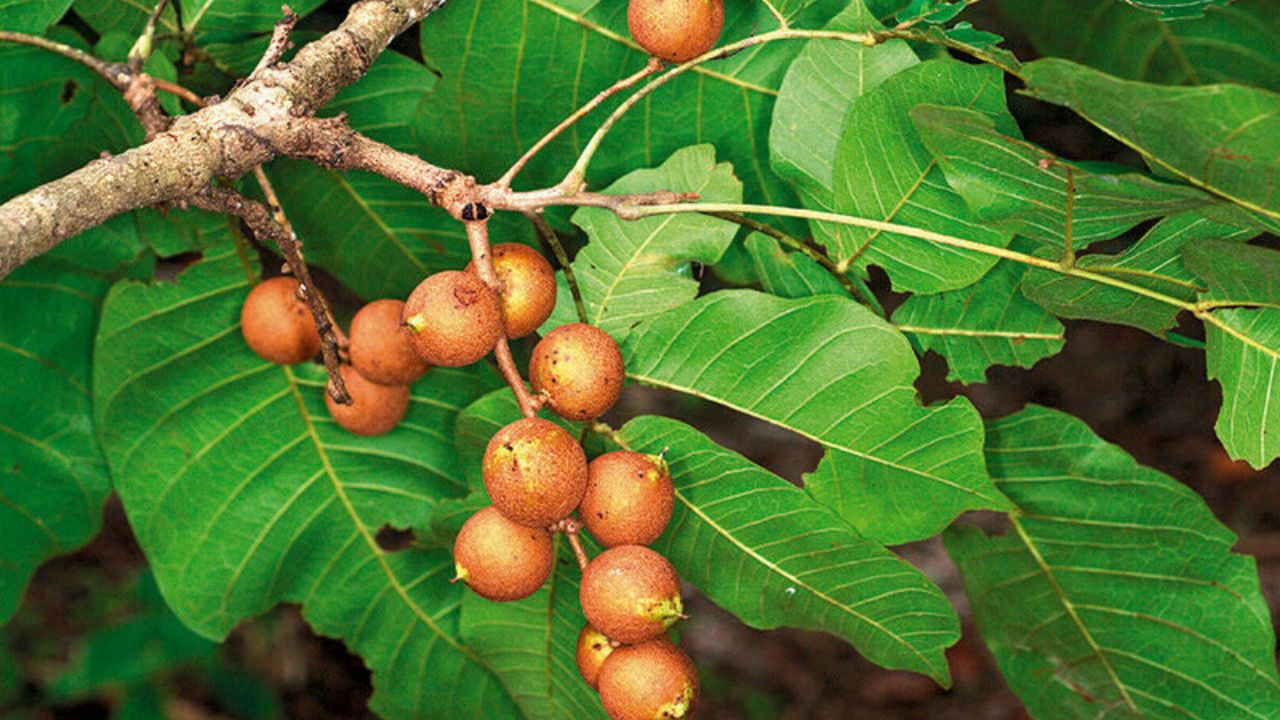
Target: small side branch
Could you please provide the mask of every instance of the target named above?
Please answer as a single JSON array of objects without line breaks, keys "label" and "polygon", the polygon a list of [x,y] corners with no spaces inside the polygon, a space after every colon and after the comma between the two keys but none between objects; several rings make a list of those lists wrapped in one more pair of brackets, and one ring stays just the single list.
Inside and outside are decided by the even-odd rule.
[{"label": "small side branch", "polygon": [[291,45],[289,38],[299,19],[288,5],[282,5],[282,19],[276,22],[267,48],[252,72],[248,77],[248,81],[256,78],[266,69],[276,64]]},{"label": "small side branch", "polygon": [[536,211],[526,211],[525,215],[532,223],[545,244],[549,247],[563,273],[571,294],[579,321],[584,324],[589,323],[586,307],[574,270],[563,245],[558,235],[554,229],[541,213]]},{"label": "small side branch", "polygon": [[258,238],[268,238],[277,245],[294,277],[298,280],[303,297],[311,312],[321,339],[321,349],[329,380],[327,390],[331,397],[340,404],[351,404],[351,399],[340,373],[339,343],[329,307],[323,295],[315,286],[296,240],[276,223],[267,207],[257,201],[251,200],[228,188],[210,187],[207,191],[194,197],[192,203],[207,210],[239,216]]}]

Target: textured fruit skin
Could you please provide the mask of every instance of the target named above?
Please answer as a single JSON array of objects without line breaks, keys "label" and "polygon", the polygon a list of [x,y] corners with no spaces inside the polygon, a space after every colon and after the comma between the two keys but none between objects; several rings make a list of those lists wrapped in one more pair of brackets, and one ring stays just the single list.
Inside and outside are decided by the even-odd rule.
[{"label": "textured fruit skin", "polygon": [[455,541],[454,554],[457,576],[475,592],[486,599],[503,602],[522,599],[536,592],[549,578],[553,565],[553,548],[550,534],[543,529],[525,527],[508,520],[496,507],[490,506],[478,511],[467,520]]},{"label": "textured fruit skin", "polygon": [[579,635],[576,648],[576,664],[583,679],[591,688],[596,689],[599,671],[605,661],[615,649],[608,638],[590,625],[585,625]]},{"label": "textured fruit skin", "polygon": [[[493,265],[500,284],[499,293],[508,337],[514,339],[529,335],[544,323],[554,309],[557,291],[554,269],[542,254],[529,246],[517,243],[494,244],[491,251]],[[469,263],[466,270],[472,272],[474,263]]]},{"label": "textured fruit skin", "polygon": [[565,518],[580,504],[587,486],[587,463],[584,451],[573,436],[553,422],[539,418],[526,418],[511,423],[494,434],[487,445],[482,466],[484,484],[494,505],[515,522],[531,527],[544,528]]},{"label": "textured fruit skin", "polygon": [[659,537],[670,520],[674,505],[674,488],[666,463],[658,457],[629,451],[614,451],[599,456],[589,463],[587,490],[579,509],[580,518],[594,539],[606,547],[625,545],[648,545]]},{"label": "textured fruit skin", "polygon": [[367,379],[349,365],[342,365],[341,374],[353,402],[348,405],[341,405],[335,402],[328,392],[324,392],[326,405],[331,416],[341,427],[357,435],[372,436],[384,434],[395,428],[407,412],[410,401],[410,392],[408,386],[392,386],[377,384]]},{"label": "textured fruit skin", "polygon": [[429,276],[420,283],[406,300],[403,319],[411,332],[410,338],[416,352],[430,364],[445,367],[458,367],[478,361],[492,350],[503,331],[500,305],[497,296],[475,275],[461,271],[442,271]]},{"label": "textured fruit skin", "polygon": [[691,717],[699,690],[699,683],[694,664],[679,648],[664,637],[637,645],[619,648],[612,653],[602,666],[598,678],[598,687],[602,703],[612,720],[660,720]]},{"label": "textured fruit skin", "polygon": [[348,349],[352,366],[365,378],[382,385],[410,385],[426,373],[431,366],[413,349],[409,329],[402,324],[404,302],[392,299],[380,299],[367,304],[358,311],[351,322]]},{"label": "textured fruit skin", "polygon": [[584,571],[580,588],[580,600],[588,622],[610,638],[626,644],[640,643],[662,635],[683,613],[678,575],[669,562],[660,554],[646,547],[633,545],[610,548],[595,558]]},{"label": "textured fruit skin", "polygon": [[625,367],[618,345],[607,333],[591,325],[575,323],[557,327],[545,336],[534,348],[529,367],[530,382],[535,392],[547,393],[549,407],[559,415],[570,420],[585,420],[598,417],[612,407],[621,393],[625,376]]},{"label": "textured fruit skin", "polygon": [[724,0],[630,0],[628,7],[628,24],[632,35],[638,44],[652,55],[672,63],[683,63],[700,55],[714,47],[722,31],[724,20]]},{"label": "textured fruit skin", "polygon": [[263,359],[276,364],[296,364],[312,359],[320,350],[320,339],[310,308],[297,296],[298,282],[293,277],[282,276],[263,281],[249,293],[242,308],[241,317],[242,334],[249,347]]}]

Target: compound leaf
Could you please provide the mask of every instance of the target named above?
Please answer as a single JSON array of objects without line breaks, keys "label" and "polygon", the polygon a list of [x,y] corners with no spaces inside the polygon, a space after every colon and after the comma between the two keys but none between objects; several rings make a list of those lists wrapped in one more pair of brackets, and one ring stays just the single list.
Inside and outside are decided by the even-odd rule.
[{"label": "compound leaf", "polygon": [[947,549],[960,567],[977,622],[1005,677],[1035,718],[1089,719],[1101,716],[1139,718],[1271,718],[1280,713],[1280,683],[1274,659],[1275,637],[1253,559],[1230,552],[1237,538],[1217,520],[1194,492],[1165,475],[1137,464],[1127,453],[1095,436],[1082,421],[1055,410],[1034,406],[988,425],[986,455],[995,482],[1018,506],[1012,531],[990,536],[973,527],[958,526],[945,534]]}]

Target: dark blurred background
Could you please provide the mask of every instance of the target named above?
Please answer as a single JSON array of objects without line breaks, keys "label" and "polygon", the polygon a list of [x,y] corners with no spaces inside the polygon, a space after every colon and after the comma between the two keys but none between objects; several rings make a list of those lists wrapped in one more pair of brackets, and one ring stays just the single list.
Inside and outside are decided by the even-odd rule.
[{"label": "dark blurred background", "polygon": [[[339,642],[311,634],[295,607],[284,607],[238,628],[222,647],[192,636],[165,611],[117,501],[108,503],[103,532],[91,544],[70,556],[50,562],[38,572],[16,617],[0,634],[0,719],[174,718],[178,720],[289,718],[336,720],[368,717],[369,673]],[[1221,397],[1218,385],[1205,380],[1204,352],[1168,344],[1137,330],[1088,322],[1068,322],[1066,350],[1029,370],[993,368],[987,385],[964,386],[946,382],[944,362],[926,354],[918,390],[927,401],[967,395],[987,418],[1008,414],[1033,401],[1082,417],[1099,435],[1196,490],[1219,518],[1241,537],[1237,550],[1257,558],[1263,590],[1273,609],[1280,605],[1280,467],[1258,472],[1227,459],[1212,429]],[[897,549],[943,588],[962,617],[964,636],[948,653],[955,687],[944,692],[923,676],[877,669],[837,638],[805,631],[756,632],[690,590],[690,622],[683,625],[682,642],[701,667],[704,691],[701,720],[908,720],[1014,720],[1028,716],[1003,682],[972,623],[958,574],[936,539]],[[611,416],[617,422],[641,413],[663,413],[694,423],[717,440],[796,483],[819,461],[820,449],[809,441],[726,410],[649,389],[631,387]],[[1108,160],[1141,167],[1138,157],[1065,111],[1018,96],[1016,81],[1010,85],[1010,105],[1028,139],[1071,159]],[[1036,56],[1032,48],[1016,36],[991,3],[982,3],[966,14],[978,27],[1007,35],[1008,45],[1022,60]],[[891,295],[883,276],[875,275],[872,283],[889,310],[902,300]],[[1091,249],[1112,252],[1148,226],[1141,226],[1125,237]],[[395,47],[415,55],[415,33],[408,33]],[[1190,337],[1203,337],[1192,322],[1179,330]],[[1280,248],[1274,237],[1260,241]]]}]

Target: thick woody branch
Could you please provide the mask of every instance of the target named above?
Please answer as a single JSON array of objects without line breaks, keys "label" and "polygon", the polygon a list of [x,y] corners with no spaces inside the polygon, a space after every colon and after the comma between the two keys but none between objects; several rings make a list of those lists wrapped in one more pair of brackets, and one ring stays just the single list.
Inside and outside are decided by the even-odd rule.
[{"label": "thick woody branch", "polygon": [[212,187],[192,198],[192,203],[205,209],[233,215],[243,220],[259,240],[267,239],[275,243],[283,255],[292,275],[297,279],[302,296],[311,312],[321,339],[321,350],[329,378],[328,391],[335,401],[342,404],[349,404],[351,400],[340,372],[339,341],[331,312],[323,295],[315,288],[307,266],[301,254],[300,245],[292,233],[276,222],[271,210],[261,203],[244,197],[234,190],[221,187]]},{"label": "thick woody branch", "polygon": [[94,161],[77,171],[0,205],[0,277],[64,240],[130,210],[167,201],[191,198],[208,188],[216,177],[238,177],[270,159],[288,136],[294,123],[313,114],[342,88],[360,78],[395,36],[438,7],[440,0],[365,0],[355,3],[341,26],[302,48],[289,63],[265,67],[254,78],[235,89],[226,99],[177,120],[150,142],[116,156]]}]

